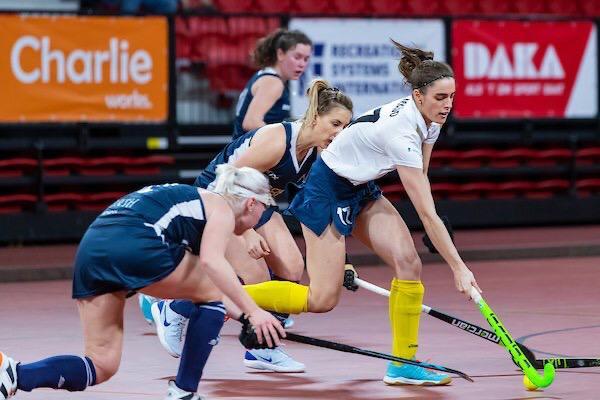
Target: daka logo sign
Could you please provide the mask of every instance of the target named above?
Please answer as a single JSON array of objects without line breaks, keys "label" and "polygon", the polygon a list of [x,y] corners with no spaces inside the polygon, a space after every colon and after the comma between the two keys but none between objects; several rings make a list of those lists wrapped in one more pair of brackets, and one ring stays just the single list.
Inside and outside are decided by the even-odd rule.
[{"label": "daka logo sign", "polygon": [[453,64],[456,76],[458,94],[454,110],[456,117],[493,117],[510,118],[533,117],[593,117],[597,114],[596,30],[591,22],[533,22],[511,21],[458,21],[453,23]]},{"label": "daka logo sign", "polygon": [[7,79],[4,94],[0,99],[0,121],[13,122],[72,121],[164,121],[167,116],[168,61],[167,26],[165,19],[159,17],[137,18],[75,17],[71,16],[61,17],[43,16],[29,17],[8,15],[0,17],[0,22],[6,32],[0,45],[0,53],[3,59],[10,62],[0,64],[0,74]]}]

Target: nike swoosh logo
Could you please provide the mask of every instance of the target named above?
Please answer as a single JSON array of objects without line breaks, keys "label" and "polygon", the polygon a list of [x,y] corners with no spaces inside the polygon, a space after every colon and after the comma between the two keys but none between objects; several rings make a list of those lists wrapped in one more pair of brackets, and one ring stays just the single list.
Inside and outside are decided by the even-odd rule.
[{"label": "nike swoosh logo", "polygon": [[271,357],[267,358],[266,357],[256,356],[257,358],[265,361],[270,363],[271,361],[272,363],[272,359]]}]

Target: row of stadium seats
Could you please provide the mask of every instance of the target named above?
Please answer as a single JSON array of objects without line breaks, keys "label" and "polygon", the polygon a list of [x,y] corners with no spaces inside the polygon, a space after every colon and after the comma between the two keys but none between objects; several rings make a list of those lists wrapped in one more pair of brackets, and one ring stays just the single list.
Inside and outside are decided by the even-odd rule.
[{"label": "row of stadium seats", "polygon": [[[70,175],[103,176],[115,175],[120,173],[128,175],[157,175],[161,173],[160,168],[169,165],[173,165],[175,161],[174,157],[162,155],[151,155],[153,156],[133,157],[125,157],[117,156],[92,158],[74,157],[60,157],[41,160],[41,166],[44,174],[50,176],[66,176]],[[0,178],[5,178],[16,177],[31,174],[38,170],[39,166],[38,160],[31,158],[24,158],[23,157],[0,160]]]},{"label": "row of stadium seats", "polygon": [[231,91],[241,91],[247,81],[256,70],[252,64],[250,56],[259,38],[264,36],[281,26],[279,18],[247,17],[204,17],[193,16],[189,17],[177,17],[175,22],[176,44],[176,58],[181,61],[204,64],[203,72],[210,83],[210,89],[218,93],[225,93]]},{"label": "row of stadium seats", "polygon": [[[559,195],[567,195],[571,190],[571,186],[568,180],[558,179],[537,181],[512,181],[496,183],[492,182],[478,182],[461,184],[449,183],[433,183],[431,186],[435,199],[467,200],[486,199],[512,199],[522,197],[532,199],[546,199]],[[100,211],[127,192],[116,191],[93,193],[81,193],[69,191],[43,195],[41,201],[50,212],[60,212],[68,210]],[[0,213],[15,213],[32,209],[39,203],[38,196],[28,193],[0,195]],[[600,194],[600,178],[578,179],[573,187],[580,198]],[[390,200],[401,200],[407,197],[402,184],[390,184],[382,187],[385,194]]]},{"label": "row of stadium seats", "polygon": [[459,169],[477,168],[483,166],[489,166],[495,168],[512,168],[524,165],[535,167],[541,167],[568,163],[573,160],[580,165],[587,165],[596,163],[600,163],[600,147],[582,148],[574,152],[570,149],[562,148],[539,149],[531,148],[514,148],[503,150],[498,150],[490,148],[479,148],[471,150],[463,151],[448,149],[436,149],[432,154],[432,158],[430,164],[431,168],[447,166]]},{"label": "row of stadium seats", "polygon": [[[568,16],[600,16],[600,1],[596,0],[446,0],[379,0],[375,1],[365,0],[332,0],[328,1],[318,0],[215,0],[214,5],[219,12],[232,14],[245,13],[278,14],[332,16],[407,16],[414,15],[425,16],[448,15],[454,16],[475,15],[496,15],[517,14],[529,16],[533,14]],[[192,1],[191,8],[199,7],[203,2],[198,0]]]},{"label": "row of stadium seats", "polygon": [[[437,149],[433,152],[430,164],[431,169],[447,167],[455,169],[472,169],[486,166],[494,168],[515,168],[520,166],[539,167],[567,164],[574,161],[577,166],[600,164],[600,147],[591,147],[579,149],[575,151],[565,148],[536,149],[519,147],[502,150],[498,150],[491,148],[478,148],[464,151],[449,149]],[[86,158],[80,157],[62,157],[43,159],[41,165],[44,174],[48,176],[63,176],[74,175],[97,176],[106,176],[118,174],[135,175],[157,175],[161,173],[161,168],[175,164],[175,158],[167,155],[153,155],[140,157],[129,157],[117,156]],[[33,174],[40,168],[38,160],[33,158],[16,157],[0,160],[0,178],[7,178]]]},{"label": "row of stadium seats", "polygon": [[[58,212],[70,210],[91,211],[101,211],[114,201],[126,194],[125,192],[102,192],[89,194],[69,192],[49,194],[43,196],[42,203],[46,205],[48,211],[54,212]],[[23,193],[21,194],[0,195],[0,213],[4,214],[15,213],[33,209],[39,203],[37,195]]]},{"label": "row of stadium seats", "polygon": [[[480,182],[459,184],[453,183],[432,183],[431,188],[435,199],[465,200],[486,199],[511,199],[521,197],[533,199],[546,199],[558,195],[568,195],[572,187],[567,179],[550,179],[549,180],[535,181]],[[575,191],[579,197],[585,197],[595,194],[600,194],[600,178],[595,178],[576,180],[575,185]],[[408,198],[402,185],[397,183],[381,186],[388,199],[397,200]]]}]

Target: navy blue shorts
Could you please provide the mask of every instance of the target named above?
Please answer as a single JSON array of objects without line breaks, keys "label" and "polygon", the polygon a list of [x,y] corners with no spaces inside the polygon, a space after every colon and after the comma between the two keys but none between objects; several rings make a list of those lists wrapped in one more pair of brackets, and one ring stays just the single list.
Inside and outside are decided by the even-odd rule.
[{"label": "navy blue shorts", "polygon": [[347,236],[351,234],[356,217],[367,204],[381,197],[382,193],[380,188],[372,181],[356,186],[346,179],[336,174],[319,158],[312,166],[305,184],[295,196],[287,211],[317,235],[320,236],[329,224],[333,223],[340,234]]},{"label": "navy blue shorts", "polygon": [[[277,206],[268,206],[263,213],[260,218],[257,224],[252,228],[258,229],[269,221],[272,216],[274,212],[280,212],[279,207]],[[211,182],[209,182],[207,176],[201,175],[194,181],[194,186],[203,188],[207,188]]]},{"label": "navy blue shorts", "polygon": [[179,243],[171,243],[156,234],[153,228],[144,225],[144,221],[138,217],[120,215],[94,222],[88,229],[81,240],[76,256],[74,269],[72,298],[81,298],[94,296],[117,291],[135,291],[161,280],[174,271],[185,255],[186,246]]}]

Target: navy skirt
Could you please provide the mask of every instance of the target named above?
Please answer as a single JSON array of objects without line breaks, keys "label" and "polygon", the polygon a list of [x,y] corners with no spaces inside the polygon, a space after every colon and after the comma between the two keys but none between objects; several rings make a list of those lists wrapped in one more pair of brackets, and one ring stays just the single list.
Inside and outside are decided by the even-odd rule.
[{"label": "navy skirt", "polygon": [[327,166],[320,157],[312,166],[305,184],[295,196],[287,211],[318,236],[320,236],[329,224],[333,223],[340,234],[347,236],[351,234],[356,219],[360,212],[367,204],[380,198],[382,194],[381,189],[372,181],[356,186],[346,179],[338,175]]},{"label": "navy skirt", "polygon": [[140,217],[118,215],[111,218],[104,218],[100,221],[96,220],[88,229],[81,240],[76,256],[74,269],[72,298],[81,298],[94,296],[117,291],[135,291],[161,280],[174,271],[185,255],[186,246],[180,243],[169,243],[168,239],[157,235],[152,227],[144,225],[144,221]]}]

